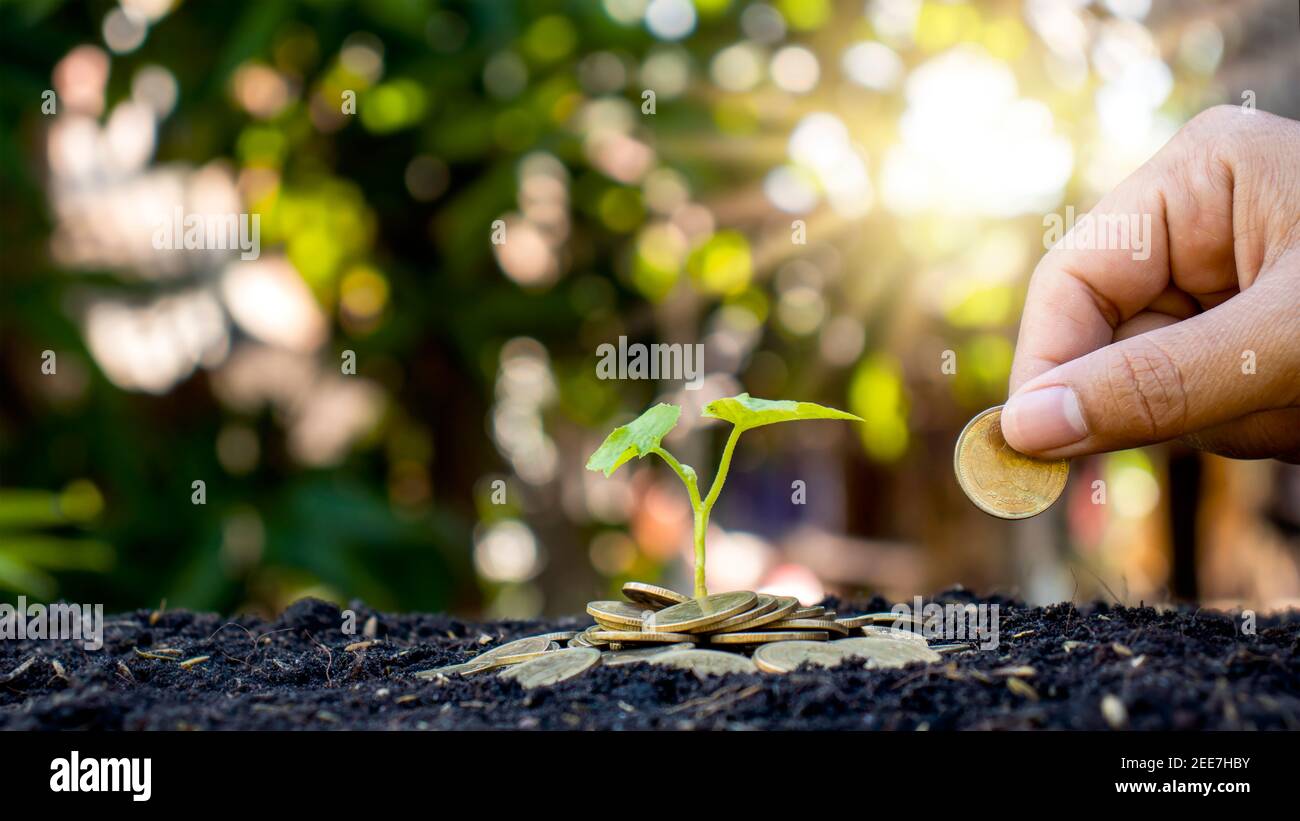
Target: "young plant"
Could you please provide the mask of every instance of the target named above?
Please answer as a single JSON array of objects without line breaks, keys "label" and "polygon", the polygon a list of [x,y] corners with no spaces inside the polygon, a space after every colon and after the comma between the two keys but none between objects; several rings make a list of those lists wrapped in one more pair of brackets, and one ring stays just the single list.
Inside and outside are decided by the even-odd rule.
[{"label": "young plant", "polygon": [[721,492],[737,442],[745,431],[774,423],[799,420],[830,419],[864,421],[853,414],[807,402],[756,399],[743,392],[738,396],[715,400],[704,407],[702,416],[727,421],[733,426],[723,451],[714,480],[706,496],[701,496],[696,472],[692,467],[681,463],[661,446],[661,440],[676,426],[681,410],[679,406],[663,403],[653,406],[635,420],[613,430],[590,458],[586,466],[588,470],[603,472],[607,477],[634,457],[641,458],[653,453],[663,459],[685,484],[694,514],[695,569],[694,596],[699,599],[707,595],[705,574],[706,536],[710,513]]}]

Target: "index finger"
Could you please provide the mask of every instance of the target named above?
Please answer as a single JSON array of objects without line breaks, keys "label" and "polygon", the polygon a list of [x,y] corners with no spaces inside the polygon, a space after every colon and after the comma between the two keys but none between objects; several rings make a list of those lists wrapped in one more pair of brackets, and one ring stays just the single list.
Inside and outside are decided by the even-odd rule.
[{"label": "index finger", "polygon": [[1188,293],[1207,307],[1237,286],[1233,233],[1233,171],[1230,162],[1241,113],[1220,107],[1199,116],[1072,227],[1058,214],[1045,219],[1046,239],[1066,233],[1039,262],[1029,285],[1009,386],[1011,394],[1051,369],[1112,343],[1117,327],[1146,309],[1186,319]]},{"label": "index finger", "polygon": [[[1105,197],[1070,230],[1070,225],[1059,226],[1068,232],[1039,262],[1030,280],[1011,373],[1010,394],[1042,373],[1112,343],[1115,328],[1155,301],[1170,283],[1164,210],[1158,179],[1162,172],[1148,164]],[[1051,214],[1044,223],[1049,235],[1065,219]]]}]

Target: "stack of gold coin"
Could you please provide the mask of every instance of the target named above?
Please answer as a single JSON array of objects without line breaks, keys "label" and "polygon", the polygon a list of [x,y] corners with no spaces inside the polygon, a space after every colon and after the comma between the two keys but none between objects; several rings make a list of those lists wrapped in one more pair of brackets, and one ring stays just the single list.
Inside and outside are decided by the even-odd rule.
[{"label": "stack of gold coin", "polygon": [[629,642],[662,644],[690,642],[697,645],[739,650],[767,643],[790,640],[823,641],[849,634],[849,629],[834,621],[833,614],[820,607],[801,607],[797,599],[747,591],[736,591],[692,599],[666,588],[631,581],[622,588],[627,602],[601,601],[589,603],[587,611],[601,628],[580,636],[578,641],[608,641],[614,651]]},{"label": "stack of gold coin", "polygon": [[710,647],[746,652],[764,644],[785,641],[831,641],[852,636],[875,636],[925,644],[919,621],[910,615],[887,612],[841,615],[822,606],[803,606],[793,597],[741,591],[710,595],[697,601],[665,587],[639,582],[628,582],[622,589],[625,601],[606,600],[589,602],[587,611],[597,623],[568,642],[571,647],[593,646],[616,652],[630,645],[643,649],[657,646]]},{"label": "stack of gold coin", "polygon": [[[467,676],[494,670],[504,679],[513,679],[526,687],[551,685],[583,673],[597,663],[613,666],[644,662],[689,669],[702,677],[732,672],[788,672],[805,663],[825,667],[856,659],[859,667],[866,658],[868,670],[919,661],[930,662],[937,658],[912,617],[889,612],[840,615],[821,606],[802,606],[796,598],[737,590],[694,599],[667,588],[640,582],[629,582],[621,588],[625,600],[600,600],[589,602],[586,610],[595,623],[584,629],[519,639],[485,651],[469,661],[417,673],[418,677]],[[721,658],[721,651],[729,651],[737,658],[734,664]]]}]

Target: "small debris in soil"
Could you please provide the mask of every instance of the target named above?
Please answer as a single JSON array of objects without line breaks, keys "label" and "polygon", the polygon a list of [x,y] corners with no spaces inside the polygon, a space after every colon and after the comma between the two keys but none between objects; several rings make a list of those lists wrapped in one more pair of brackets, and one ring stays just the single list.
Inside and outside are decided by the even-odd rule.
[{"label": "small debris in soil", "polygon": [[[934,664],[870,671],[855,665],[803,669],[783,676],[746,674],[700,679],[688,670],[645,664],[601,666],[555,686],[526,690],[493,674],[416,679],[416,671],[463,662],[505,641],[555,631],[582,629],[589,618],[471,624],[449,616],[380,614],[354,603],[364,626],[360,634],[343,634],[340,608],[314,599],[297,602],[275,621],[162,609],[137,611],[105,619],[104,649],[88,653],[79,640],[0,641],[0,730],[349,729],[932,729],[1300,729],[1300,613],[1258,618],[1256,635],[1241,635],[1239,620],[1229,614],[1184,608],[1055,605],[1036,609],[1004,598],[980,599],[957,590],[935,598],[938,603],[999,603],[1001,643],[996,649],[955,653]],[[863,602],[828,600],[824,607],[844,613],[888,610],[888,603],[879,598]]]}]

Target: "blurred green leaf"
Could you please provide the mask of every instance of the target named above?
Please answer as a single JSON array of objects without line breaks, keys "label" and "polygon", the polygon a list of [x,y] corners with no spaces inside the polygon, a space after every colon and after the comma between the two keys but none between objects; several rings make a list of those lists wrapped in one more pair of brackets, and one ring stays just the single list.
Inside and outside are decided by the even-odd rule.
[{"label": "blurred green leaf", "polygon": [[49,598],[53,596],[57,586],[53,578],[42,572],[19,560],[11,558],[0,552],[0,586],[42,598]]},{"label": "blurred green leaf", "polygon": [[66,519],[60,508],[58,493],[42,490],[7,489],[0,492],[0,528],[34,528],[64,524]]},{"label": "blurred green leaf", "polygon": [[74,570],[100,572],[110,570],[114,563],[114,552],[111,546],[103,542],[94,540],[72,539],[39,535],[10,535],[0,535],[0,554],[29,566],[55,570]]}]

